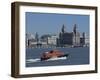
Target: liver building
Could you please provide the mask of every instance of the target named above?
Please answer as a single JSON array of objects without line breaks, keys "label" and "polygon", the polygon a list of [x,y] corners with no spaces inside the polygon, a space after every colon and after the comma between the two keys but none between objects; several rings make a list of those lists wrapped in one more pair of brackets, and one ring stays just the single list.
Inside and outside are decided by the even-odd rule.
[{"label": "liver building", "polygon": [[84,32],[81,38],[80,34],[77,29],[77,25],[75,24],[74,23],[73,30],[72,32],[68,32],[65,30],[65,26],[63,25],[60,33],[59,34],[59,38],[57,40],[57,46],[65,47],[68,46],[83,46],[85,43],[85,34]]}]

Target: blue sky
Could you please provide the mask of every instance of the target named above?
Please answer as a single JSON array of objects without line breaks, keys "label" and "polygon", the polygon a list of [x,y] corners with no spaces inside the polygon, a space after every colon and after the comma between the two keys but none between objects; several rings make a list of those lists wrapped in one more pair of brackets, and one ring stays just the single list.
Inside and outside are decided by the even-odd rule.
[{"label": "blue sky", "polygon": [[59,33],[61,29],[63,24],[65,25],[66,29],[66,31],[71,32],[72,32],[73,28],[73,25],[76,24],[77,24],[78,30],[80,33],[85,32],[87,34],[89,34],[89,15],[79,15],[65,14],[57,14],[51,13],[53,14],[49,13],[38,13],[30,12],[26,12],[26,33],[31,33],[35,34],[37,31],[39,35],[48,34],[55,34]]}]

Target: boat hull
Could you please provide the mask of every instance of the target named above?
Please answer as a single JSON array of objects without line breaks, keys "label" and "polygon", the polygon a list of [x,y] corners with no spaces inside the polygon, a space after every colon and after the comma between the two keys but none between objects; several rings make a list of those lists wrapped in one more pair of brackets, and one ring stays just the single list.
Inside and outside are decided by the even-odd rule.
[{"label": "boat hull", "polygon": [[42,56],[40,60],[43,61],[54,58],[66,57],[67,60],[67,58],[69,55],[70,54],[63,54],[65,55],[61,55],[56,57],[45,57],[43,58]]}]

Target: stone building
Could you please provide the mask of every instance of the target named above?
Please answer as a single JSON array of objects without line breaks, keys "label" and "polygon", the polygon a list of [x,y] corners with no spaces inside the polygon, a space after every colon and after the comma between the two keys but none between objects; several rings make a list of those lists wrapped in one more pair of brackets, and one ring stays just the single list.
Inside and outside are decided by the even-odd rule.
[{"label": "stone building", "polygon": [[75,23],[73,29],[73,30],[72,34],[73,32],[73,37],[72,35],[73,41],[73,46],[80,46],[80,34],[77,29],[77,25]]},{"label": "stone building", "polygon": [[46,41],[47,43],[47,45],[51,46],[49,45],[56,46],[57,44],[57,35],[51,34],[46,34],[48,35],[43,35],[41,38],[41,39]]},{"label": "stone building", "polygon": [[73,31],[72,32],[68,32],[65,30],[65,26],[63,25],[60,33],[59,34],[59,38],[57,40],[57,46],[62,46],[60,47],[69,46],[80,46],[80,34],[77,29],[77,25],[75,24],[74,23]]},{"label": "stone building", "polygon": [[82,36],[80,39],[80,46],[84,46],[86,42],[85,41],[86,37],[85,39],[85,33],[83,31]]},{"label": "stone building", "polygon": [[51,36],[47,38],[47,44],[49,45],[56,46],[57,44],[57,36],[55,35],[51,35]]},{"label": "stone building", "polygon": [[57,35],[51,34],[45,34],[40,37],[39,37],[38,33],[36,33],[34,38],[28,38],[26,43],[27,45],[27,47],[45,47],[56,46],[57,44]]},{"label": "stone building", "polygon": [[83,32],[80,36],[80,33],[77,28],[78,28],[77,25],[78,24],[74,24],[72,32],[70,32],[66,31],[66,29],[65,25],[62,25],[62,27],[60,33],[58,35],[60,36],[58,36],[55,34],[56,35],[52,34],[45,34],[40,37],[39,36],[37,32],[36,33],[35,35],[31,34],[26,34],[26,46],[31,47],[50,47],[54,46],[61,47],[68,47],[66,46],[70,47],[69,46],[73,47],[71,46],[75,47],[80,46],[89,45],[89,38],[87,38],[85,37],[85,33]]},{"label": "stone building", "polygon": [[27,33],[25,39],[26,37],[26,47],[28,47],[32,44],[30,43],[35,40],[35,36],[33,34]]}]

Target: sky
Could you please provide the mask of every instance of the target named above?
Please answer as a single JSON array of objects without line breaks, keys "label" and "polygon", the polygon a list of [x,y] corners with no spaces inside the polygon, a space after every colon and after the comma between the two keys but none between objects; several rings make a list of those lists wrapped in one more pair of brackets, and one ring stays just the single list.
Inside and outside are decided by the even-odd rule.
[{"label": "sky", "polygon": [[38,13],[30,12],[26,12],[26,33],[30,33],[35,34],[37,32],[40,36],[46,34],[58,34],[61,30],[63,24],[65,25],[67,33],[68,32],[72,32],[74,24],[77,24],[77,29],[80,33],[85,32],[88,36],[89,34],[89,15],[79,15],[67,14],[63,14],[47,13]]}]

